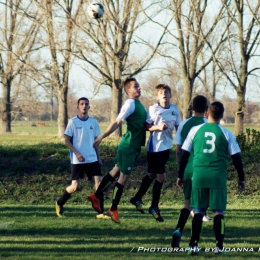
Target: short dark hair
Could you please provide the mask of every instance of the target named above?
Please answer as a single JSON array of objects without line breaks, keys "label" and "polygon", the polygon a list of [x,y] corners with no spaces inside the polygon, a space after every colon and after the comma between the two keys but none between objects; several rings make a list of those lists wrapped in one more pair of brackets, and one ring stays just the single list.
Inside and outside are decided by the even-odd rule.
[{"label": "short dark hair", "polygon": [[224,107],[222,103],[218,101],[214,101],[216,102],[211,103],[208,110],[209,112],[209,113],[213,119],[218,120],[222,118],[224,111]]},{"label": "short dark hair", "polygon": [[159,90],[164,89],[162,90],[167,89],[170,93],[171,95],[171,88],[166,84],[159,84],[159,86],[158,84],[155,88],[157,94]]},{"label": "short dark hair", "polygon": [[208,102],[207,98],[202,95],[197,95],[197,96],[193,98],[192,107],[192,109],[196,112],[201,113],[205,112],[208,108]]},{"label": "short dark hair", "polygon": [[83,100],[89,101],[89,99],[85,97],[82,97],[78,99],[77,103],[79,106],[80,101]]},{"label": "short dark hair", "polygon": [[136,78],[132,78],[134,77],[130,78],[127,78],[124,82],[124,88],[125,92],[126,90],[129,86],[129,83],[133,81],[136,81]]}]

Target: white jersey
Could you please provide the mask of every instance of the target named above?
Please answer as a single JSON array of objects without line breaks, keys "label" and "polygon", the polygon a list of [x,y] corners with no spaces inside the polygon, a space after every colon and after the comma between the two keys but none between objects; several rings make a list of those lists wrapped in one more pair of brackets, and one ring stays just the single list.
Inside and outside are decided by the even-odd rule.
[{"label": "white jersey", "polygon": [[158,103],[155,104],[149,107],[149,112],[148,110],[146,122],[149,124],[155,125],[159,125],[163,123],[167,124],[168,128],[166,130],[162,131],[156,131],[150,132],[150,136],[147,143],[147,151],[152,152],[158,152],[170,149],[172,148],[173,137],[172,134],[174,127],[178,126],[180,124],[181,120],[180,114],[177,106],[173,104],[170,104],[167,108],[163,107]]},{"label": "white jersey", "polygon": [[97,156],[96,151],[93,147],[93,143],[96,137],[101,134],[100,128],[98,122],[95,118],[91,117],[89,117],[85,120],[83,120],[77,116],[75,116],[69,120],[68,124],[64,133],[64,135],[70,136],[71,138],[71,142],[75,149],[81,153],[85,159],[85,161],[80,163],[74,153],[70,150],[70,158],[71,164],[81,164],[94,162],[98,160]]}]

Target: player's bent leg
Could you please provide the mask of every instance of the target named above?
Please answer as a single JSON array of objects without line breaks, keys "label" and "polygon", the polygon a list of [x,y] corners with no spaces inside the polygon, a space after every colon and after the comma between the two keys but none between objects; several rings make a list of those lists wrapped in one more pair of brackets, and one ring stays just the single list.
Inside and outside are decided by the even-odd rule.
[{"label": "player's bent leg", "polygon": [[137,200],[136,197],[132,197],[130,200],[130,203],[134,205],[136,207],[137,211],[138,211],[142,214],[146,213],[145,212],[143,208],[143,204],[142,200]]},{"label": "player's bent leg", "polygon": [[56,215],[61,218],[63,215],[64,209],[64,205],[70,198],[72,193],[73,193],[77,190],[79,181],[77,180],[72,180],[72,181],[71,185],[67,187],[63,194],[55,203],[55,207]]},{"label": "player's bent leg", "polygon": [[[179,246],[180,242],[182,233],[188,218],[190,214],[190,209],[185,207],[180,211],[180,213],[176,227],[174,231],[173,230],[171,246],[174,248],[180,247]],[[185,200],[185,206],[189,205],[190,203],[187,202],[187,200]]]}]

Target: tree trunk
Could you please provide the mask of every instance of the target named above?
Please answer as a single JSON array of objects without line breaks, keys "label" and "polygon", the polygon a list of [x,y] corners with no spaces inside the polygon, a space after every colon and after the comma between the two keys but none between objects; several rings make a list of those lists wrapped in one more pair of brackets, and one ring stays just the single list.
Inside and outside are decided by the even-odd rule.
[{"label": "tree trunk", "polygon": [[68,87],[64,87],[63,85],[63,87],[59,89],[58,98],[58,137],[63,137],[64,133],[68,120],[68,114],[67,99]]},{"label": "tree trunk", "polygon": [[183,116],[183,120],[187,119],[187,118],[191,117],[192,113],[191,107],[192,91],[193,86],[191,82],[187,79],[183,79],[184,89],[184,101],[182,109]]},{"label": "tree trunk", "polygon": [[[112,100],[111,109],[110,118],[110,122],[113,122],[117,117],[121,108],[122,104],[122,88],[117,88],[119,87],[115,85],[117,84],[113,84],[112,89]],[[122,136],[122,127],[120,126],[113,134],[113,136],[120,137]]]},{"label": "tree trunk", "polygon": [[237,105],[235,117],[235,124],[234,131],[235,137],[243,132],[244,123],[244,119],[245,103],[245,98],[243,93],[242,92],[238,92],[237,95]]},{"label": "tree trunk", "polygon": [[3,94],[3,104],[2,121],[2,132],[4,133],[11,132],[11,81],[7,79],[8,80],[2,80],[4,81]]}]

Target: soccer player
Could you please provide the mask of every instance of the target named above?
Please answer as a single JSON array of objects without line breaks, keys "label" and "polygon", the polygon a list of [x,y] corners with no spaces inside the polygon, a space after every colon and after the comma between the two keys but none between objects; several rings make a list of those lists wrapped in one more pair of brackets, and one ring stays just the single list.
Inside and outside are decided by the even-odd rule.
[{"label": "soccer player", "polygon": [[115,165],[113,169],[104,176],[96,192],[89,195],[89,199],[94,209],[98,212],[100,212],[100,199],[102,194],[115,180],[118,176],[118,179],[113,190],[113,195],[111,208],[107,211],[113,222],[120,224],[118,205],[120,201],[123,191],[125,185],[130,176],[135,160],[138,156],[141,150],[141,146],[145,146],[145,134],[146,130],[145,126],[146,114],[146,110],[138,99],[141,95],[141,89],[138,81],[134,78],[128,78],[124,83],[124,89],[128,97],[121,109],[119,114],[114,122],[109,125],[105,132],[97,137],[93,144],[95,148],[101,143],[103,139],[115,131],[122,123],[125,120],[127,124],[127,128],[126,132],[123,136],[117,150],[117,155],[115,159]]},{"label": "soccer player", "polygon": [[[179,126],[175,136],[174,141],[177,145],[176,150],[176,156],[178,167],[179,163],[181,151],[181,147],[185,140],[191,128],[204,123],[208,120],[204,116],[208,108],[208,102],[205,96],[199,95],[193,98],[192,104],[193,116],[181,122]],[[192,167],[193,159],[193,153],[191,152],[188,163],[185,169],[184,180],[183,192],[184,196],[184,206],[180,212],[177,224],[173,232],[171,246],[174,248],[179,246],[182,233],[188,218],[191,212],[190,201],[191,197],[192,181],[193,165]],[[206,221],[207,216],[204,216]]]},{"label": "soccer player", "polygon": [[142,198],[154,180],[153,188],[153,192],[151,205],[148,212],[159,222],[163,222],[164,220],[160,213],[158,205],[160,200],[161,190],[166,178],[165,170],[165,166],[169,158],[169,152],[172,147],[173,138],[172,137],[172,133],[175,127],[177,129],[180,122],[181,121],[179,111],[176,105],[170,104],[171,90],[169,86],[164,84],[160,84],[155,87],[158,102],[150,107],[147,114],[146,125],[147,130],[150,131],[150,136],[147,143],[148,174],[143,179],[140,187],[135,196],[130,199],[130,202],[134,205],[139,212],[144,213],[142,205]]},{"label": "soccer player", "polygon": [[[89,104],[89,100],[85,97],[81,97],[77,103],[78,115],[70,119],[66,128],[64,135],[65,140],[65,144],[70,150],[70,160],[71,164],[72,180],[70,185],[66,188],[64,193],[56,202],[56,213],[58,217],[62,217],[64,209],[64,205],[70,198],[72,193],[74,193],[78,188],[80,183],[80,179],[84,178],[84,173],[86,173],[90,181],[94,176],[95,186],[96,190],[101,180],[102,176],[100,167],[102,163],[101,161],[98,147],[94,149],[92,145],[97,136],[101,133],[100,128],[98,122],[95,118],[89,116],[88,113],[90,107]],[[101,209],[97,218],[105,218],[103,219],[110,218],[103,214],[103,196],[101,199]]]},{"label": "soccer player", "polygon": [[191,151],[194,150],[193,167],[192,192],[191,199],[191,206],[194,210],[194,217],[192,223],[192,232],[189,247],[189,254],[197,254],[199,250],[198,245],[202,228],[202,219],[208,207],[212,210],[214,218],[213,224],[216,241],[215,254],[219,254],[223,253],[224,231],[225,227],[224,212],[226,208],[227,200],[227,177],[228,155],[231,155],[232,160],[238,175],[238,187],[241,192],[245,189],[245,175],[241,158],[239,145],[231,131],[223,127],[219,124],[224,114],[224,108],[222,103],[216,101],[209,106],[208,113],[208,123],[193,127],[190,131],[182,147],[178,177],[176,184],[180,189],[183,185],[184,173]]}]

